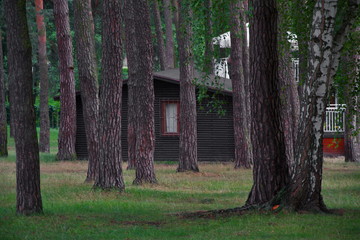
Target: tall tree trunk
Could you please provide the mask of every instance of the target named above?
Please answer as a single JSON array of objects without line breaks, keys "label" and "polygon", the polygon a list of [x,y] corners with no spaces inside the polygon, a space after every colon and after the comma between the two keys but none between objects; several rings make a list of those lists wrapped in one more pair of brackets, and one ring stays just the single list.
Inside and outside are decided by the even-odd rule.
[{"label": "tall tree trunk", "polygon": [[114,188],[123,191],[125,188],[122,171],[121,162],[121,133],[122,89],[122,47],[121,30],[122,26],[121,17],[121,0],[103,0],[103,19],[102,48],[103,52],[102,61],[102,85],[100,99],[100,119],[99,142],[100,148],[99,152],[100,156],[99,163],[98,172],[94,186],[104,189],[110,189]]},{"label": "tall tree trunk", "polygon": [[240,0],[231,1],[231,35],[231,70],[230,75],[232,83],[233,93],[233,115],[235,150],[235,168],[251,168],[251,163],[250,146],[248,143],[250,136],[248,127],[247,101],[245,90],[246,81],[244,77],[243,54],[242,52],[244,49],[243,45],[244,43],[243,39],[246,38],[245,31],[243,22],[244,18],[240,15],[244,14],[243,5]]},{"label": "tall tree trunk", "polygon": [[88,169],[86,181],[95,180],[96,170],[98,166],[99,152],[98,125],[99,121],[99,105],[97,72],[94,39],[94,25],[91,8],[91,4],[90,0],[74,0],[74,18],[75,34],[77,50],[77,57],[82,100],[88,152]]},{"label": "tall tree trunk", "polygon": [[297,84],[293,75],[291,64],[291,59],[289,49],[281,49],[283,50],[279,59],[279,72],[281,103],[281,111],[282,123],[284,131],[286,150],[286,156],[288,164],[290,176],[294,172],[295,164],[295,158],[294,150],[296,142],[297,136],[296,136],[298,129],[298,120],[300,112]]},{"label": "tall tree trunk", "polygon": [[56,30],[58,47],[59,57],[60,81],[60,102],[61,106],[60,123],[58,142],[58,147],[57,160],[71,160],[76,158],[75,142],[76,140],[76,99],[75,90],[74,67],[73,57],[72,52],[73,52],[72,41],[70,33],[69,13],[68,0],[59,0],[54,2],[54,15]]},{"label": "tall tree trunk", "polygon": [[175,67],[174,50],[173,27],[172,20],[172,7],[171,0],[163,0],[164,13],[165,21],[165,27],[166,43],[165,48],[166,48],[165,52],[166,56],[166,69],[173,68]]},{"label": "tall tree trunk", "polygon": [[301,93],[302,95],[301,87],[306,80],[308,75],[308,58],[309,38],[311,30],[309,26],[311,25],[313,11],[314,5],[314,1],[294,0],[292,15],[294,18],[294,28],[296,29],[295,33],[297,36],[298,47],[299,63],[299,75],[298,94],[301,103],[302,99]]},{"label": "tall tree trunk", "polygon": [[128,170],[133,169],[135,169],[136,159],[136,154],[135,150],[136,146],[136,132],[135,134],[136,122],[137,120],[135,116],[135,108],[134,103],[135,101],[134,96],[135,86],[133,86],[133,84],[130,80],[130,75],[129,73],[128,84],[128,133],[127,137],[128,143],[128,164],[127,168]]},{"label": "tall tree trunk", "polygon": [[[177,0],[172,0],[172,4],[173,22],[175,26],[176,31],[175,32],[176,36],[176,40],[179,41],[178,31],[179,19],[179,1]],[[179,46],[175,46],[174,49],[174,67],[177,67],[179,63]],[[177,53],[178,55],[175,54]]]},{"label": "tall tree trunk", "polygon": [[[154,165],[155,134],[154,117],[154,91],[152,69],[153,64],[152,57],[151,31],[150,26],[150,16],[148,2],[145,0],[133,1],[126,1],[126,9],[130,9],[130,3],[134,9],[128,13],[137,13],[137,16],[133,15],[133,23],[128,22],[131,18],[125,17],[126,29],[127,39],[131,36],[135,36],[131,41],[127,41],[127,56],[134,56],[128,58],[129,68],[129,73],[133,74],[130,78],[136,88],[133,94],[135,118],[137,119],[135,127],[136,139],[135,149],[136,169],[136,177],[133,184],[152,183],[156,183],[157,181],[155,176]],[[128,31],[132,23],[134,28],[134,32]]]},{"label": "tall tree trunk", "polygon": [[[345,99],[347,106],[346,113],[346,117],[345,124],[346,122],[345,133],[345,161],[351,160],[360,162],[360,134],[357,134],[357,136],[351,136],[351,132],[349,126],[353,125],[354,129],[358,131],[360,124],[360,115],[359,117],[360,109],[359,111],[360,104],[358,103],[359,97],[352,98],[350,92],[350,86],[346,84],[345,89]],[[344,15],[343,21],[341,25],[334,38],[334,46],[332,51],[333,55],[330,70],[330,84],[337,71],[340,61],[341,56],[340,53],[341,53],[348,34],[358,15],[360,2],[359,0],[348,0],[347,12]],[[354,62],[347,64],[347,68],[352,67],[347,74],[350,81],[348,84],[352,84],[359,71],[359,55],[349,57]],[[355,112],[352,114],[348,114],[351,109]],[[353,31],[359,31],[359,28],[354,28]],[[354,46],[355,49],[358,48],[358,46]],[[352,156],[348,155],[349,152]],[[354,121],[351,124],[350,121]],[[355,50],[354,52],[359,52]]]},{"label": "tall tree trunk", "polygon": [[285,187],[289,180],[286,162],[284,138],[281,123],[281,119],[279,114],[280,108],[280,89],[278,79],[277,27],[277,12],[275,0],[253,0],[251,5],[253,6],[253,16],[250,20],[250,66],[251,94],[252,98],[251,105],[253,157],[254,157],[253,177],[254,183],[246,203],[248,205],[256,205],[268,202]]},{"label": "tall tree trunk", "polygon": [[7,115],[5,101],[5,80],[3,64],[3,60],[2,39],[2,34],[0,29],[0,157],[3,157],[8,156],[7,141]]},{"label": "tall tree trunk", "polygon": [[251,138],[251,105],[250,82],[250,71],[249,46],[248,31],[247,22],[249,21],[246,12],[250,11],[249,10],[248,5],[248,0],[244,0],[241,4],[242,4],[241,9],[241,22],[243,35],[242,42],[243,40],[242,47],[242,60],[244,79],[245,99],[246,113],[247,128],[248,130],[246,135],[247,137],[246,139],[248,146],[250,164],[253,165],[253,154]]},{"label": "tall tree trunk", "polygon": [[338,67],[340,52],[342,48],[346,34],[349,30],[349,26],[353,23],[356,11],[360,1],[349,0],[349,5],[343,21],[336,35],[334,33],[334,26],[337,9],[337,0],[318,0],[314,9],[309,54],[309,71],[308,78],[302,88],[302,96],[299,129],[295,153],[295,163],[298,167],[295,170],[290,188],[291,192],[290,197],[290,205],[297,210],[327,211],[321,193],[322,174],[323,154],[322,150],[323,128],[330,82]]},{"label": "tall tree trunk", "polygon": [[213,74],[214,70],[213,56],[214,52],[214,47],[212,42],[213,34],[212,25],[213,27],[212,18],[212,0],[206,0],[203,2],[204,6],[204,15],[205,35],[205,44],[204,61],[204,65],[203,69],[205,73]]},{"label": "tall tree trunk", "polygon": [[289,22],[285,19],[292,13],[289,13],[289,2],[284,2],[278,3],[278,8],[280,13],[278,30],[279,34],[278,36],[279,56],[279,73],[281,104],[281,114],[285,140],[286,150],[286,154],[289,170],[289,176],[294,172],[295,164],[295,158],[294,150],[296,142],[296,136],[298,128],[298,120],[300,112],[300,105],[298,93],[298,87],[293,73],[291,55],[291,47],[289,42],[287,29],[289,29]]},{"label": "tall tree trunk", "polygon": [[198,172],[199,170],[197,160],[197,123],[196,100],[195,86],[192,83],[194,76],[194,63],[192,51],[193,51],[191,39],[192,37],[192,32],[191,21],[192,15],[190,5],[190,1],[186,0],[179,0],[179,22],[177,30],[180,60],[180,126],[179,153],[179,165],[177,170],[178,172],[189,171],[193,171]]},{"label": "tall tree trunk", "polygon": [[[136,91],[136,87],[134,83],[136,78],[136,68],[130,66],[128,69],[128,79],[127,83],[128,87],[128,130],[127,136],[128,142],[128,165],[127,169],[135,169],[136,159],[136,134],[135,132],[137,124],[136,123],[137,120],[135,110],[135,103],[134,95]],[[135,56],[136,50],[135,44],[132,42],[135,37],[135,29],[134,22],[135,16],[132,4],[130,1],[125,1],[125,7],[124,13],[125,31],[126,55],[127,57],[128,65],[132,65],[136,64],[136,60]]]},{"label": "tall tree trunk", "polygon": [[16,155],[16,195],[17,204],[16,208],[18,214],[26,215],[42,212],[42,202],[40,188],[40,174],[39,151],[36,132],[35,119],[35,113],[33,104],[32,81],[32,67],[31,56],[32,52],[28,29],[26,13],[26,0],[5,0],[4,5],[7,28],[7,42],[8,56],[9,76],[11,96],[11,115],[14,122]]},{"label": "tall tree trunk", "polygon": [[173,13],[173,21],[177,30],[178,27],[179,21],[179,1],[177,0],[172,0],[173,6],[172,5]]},{"label": "tall tree trunk", "polygon": [[[345,148],[345,162],[360,162],[360,140],[359,133],[354,133],[357,135],[353,135],[354,131],[360,130],[360,109],[358,109],[360,105],[358,102],[359,97],[351,95],[351,89],[354,83],[354,78],[350,77],[348,82],[346,84],[344,91],[344,96],[346,105],[345,118],[345,130],[344,134]],[[354,66],[349,62],[349,58],[345,59],[343,56],[342,62],[348,63],[347,66]],[[345,72],[350,72],[355,70],[346,69]],[[348,74],[351,76],[354,76],[353,74]],[[351,60],[355,60],[352,57]]]},{"label": "tall tree trunk", "polygon": [[40,137],[39,148],[40,152],[50,152],[50,121],[49,117],[48,96],[49,89],[48,72],[47,60],[46,41],[46,29],[44,20],[43,9],[43,0],[35,0],[36,18],[37,27],[38,35],[38,54],[39,64],[40,86]]},{"label": "tall tree trunk", "polygon": [[[323,135],[323,124],[327,102],[327,97],[329,86],[327,81],[328,67],[331,63],[331,55],[333,24],[336,13],[337,5],[333,10],[329,3],[334,0],[318,0],[314,8],[311,37],[309,60],[309,73],[308,78],[302,89],[301,116],[300,114],[299,130],[297,142],[297,147],[295,150],[295,160],[298,167],[296,168],[292,184],[291,201],[295,209],[300,209],[326,211],[326,207],[323,201],[321,194],[322,167],[323,161],[322,143]],[[330,39],[325,41],[325,37]]]},{"label": "tall tree trunk", "polygon": [[166,68],[166,61],[165,48],[164,44],[162,26],[160,12],[159,7],[158,0],[152,0],[152,11],[154,15],[155,29],[156,31],[157,45],[160,64],[160,68],[161,70],[165,70]]}]

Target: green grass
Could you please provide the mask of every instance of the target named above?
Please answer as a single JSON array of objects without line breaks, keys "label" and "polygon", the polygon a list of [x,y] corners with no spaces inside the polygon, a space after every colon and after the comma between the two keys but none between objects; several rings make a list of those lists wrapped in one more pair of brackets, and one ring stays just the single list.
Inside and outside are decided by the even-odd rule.
[{"label": "green grass", "polygon": [[126,186],[126,193],[94,191],[91,184],[84,183],[87,165],[85,161],[55,162],[55,151],[50,154],[41,155],[41,183],[44,214],[30,217],[17,216],[15,206],[16,199],[15,182],[15,160],[14,151],[10,149],[10,157],[0,159],[0,239],[170,239],[277,239],[360,239],[360,165],[338,161],[327,161],[324,166],[323,193],[328,208],[342,208],[344,212],[343,216],[320,214],[305,214],[282,212],[277,214],[271,213],[264,214],[253,212],[240,216],[220,217],[213,219],[186,219],[176,216],[176,213],[235,207],[244,204],[252,184],[252,174],[250,170],[234,170],[231,164],[208,164],[204,163],[200,165],[201,173],[175,173],[177,165],[165,163],[157,163],[155,167],[159,185],[134,186],[130,184],[134,178],[134,171],[124,171]]}]

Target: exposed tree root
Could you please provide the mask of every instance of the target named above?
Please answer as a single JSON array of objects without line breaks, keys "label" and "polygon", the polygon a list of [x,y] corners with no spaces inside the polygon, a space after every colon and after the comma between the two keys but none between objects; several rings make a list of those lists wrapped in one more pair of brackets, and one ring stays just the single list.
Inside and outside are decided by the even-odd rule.
[{"label": "exposed tree root", "polygon": [[191,212],[176,214],[180,217],[185,218],[214,218],[218,216],[225,216],[242,215],[252,210],[254,210],[257,208],[254,206],[243,206],[241,207],[240,207],[225,209],[216,210],[204,211]]},{"label": "exposed tree root", "polygon": [[340,209],[333,209],[331,210],[326,207],[321,198],[320,203],[303,205],[301,208],[295,208],[289,200],[289,192],[287,188],[284,188],[271,200],[265,203],[257,205],[255,204],[247,204],[241,207],[225,209],[214,210],[204,211],[191,212],[176,214],[183,218],[209,218],[224,217],[238,215],[243,215],[251,211],[257,211],[263,213],[278,213],[285,209],[289,212],[295,212],[304,214],[315,213],[333,214],[340,215],[344,215],[344,210]]}]

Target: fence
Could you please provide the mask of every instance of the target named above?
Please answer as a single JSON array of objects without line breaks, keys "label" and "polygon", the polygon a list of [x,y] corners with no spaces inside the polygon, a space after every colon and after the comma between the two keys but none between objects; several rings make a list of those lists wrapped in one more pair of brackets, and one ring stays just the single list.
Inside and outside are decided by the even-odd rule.
[{"label": "fence", "polygon": [[331,133],[338,132],[344,132],[345,128],[345,111],[346,105],[344,104],[329,104],[329,105],[326,109],[325,123],[324,126],[324,132],[333,132]]}]

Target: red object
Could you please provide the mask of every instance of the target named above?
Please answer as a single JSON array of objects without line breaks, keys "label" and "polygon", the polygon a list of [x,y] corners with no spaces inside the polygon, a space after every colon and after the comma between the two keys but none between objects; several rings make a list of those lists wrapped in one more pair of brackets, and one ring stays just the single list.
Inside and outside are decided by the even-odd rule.
[{"label": "red object", "polygon": [[324,155],[344,155],[345,151],[344,144],[344,139],[342,138],[324,138],[323,141],[323,151]]},{"label": "red object", "polygon": [[272,207],[272,210],[277,210],[275,209],[279,208],[280,205],[276,205]]}]

